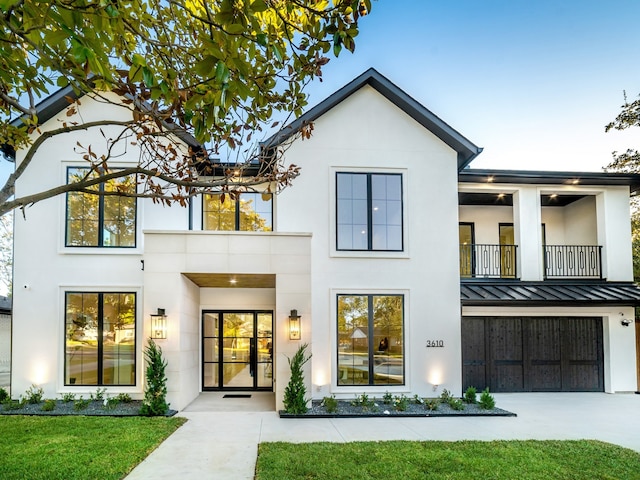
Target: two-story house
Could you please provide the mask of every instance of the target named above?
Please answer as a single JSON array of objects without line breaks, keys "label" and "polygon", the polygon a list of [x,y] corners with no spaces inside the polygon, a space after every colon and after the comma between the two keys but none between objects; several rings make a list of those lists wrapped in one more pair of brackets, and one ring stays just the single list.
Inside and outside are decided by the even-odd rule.
[{"label": "two-story house", "polygon": [[[367,71],[295,121],[315,123],[312,139],[292,142],[285,160],[301,167],[301,176],[278,196],[248,193],[222,203],[215,193],[193,199],[188,208],[162,206],[145,199],[72,193],[35,204],[16,218],[12,390],[16,395],[36,382],[50,398],[67,391],[85,395],[99,387],[140,397],[144,388],[143,350],[147,337],[156,337],[168,361],[168,390],[172,408],[182,409],[204,390],[273,390],[279,409],[289,374],[287,358],[307,342],[313,355],[306,376],[310,396],[398,393],[437,396],[445,388],[459,395],[468,385],[500,391],[636,391],[635,305],[640,302],[640,292],[632,283],[629,193],[640,188],[639,175],[473,170],[467,166],[482,150],[373,69]],[[101,133],[94,128],[63,141],[52,141],[38,151],[31,168],[15,187],[20,196],[72,180],[87,168],[72,147],[98,141]],[[123,112],[85,97],[78,113],[83,118],[117,118]],[[50,129],[65,110],[60,92],[44,102],[41,115],[42,130]],[[120,153],[113,168],[138,161],[133,146]],[[137,188],[125,179],[101,189]],[[286,139],[284,132],[268,140],[270,147]],[[181,134],[185,149],[193,140]]]}]

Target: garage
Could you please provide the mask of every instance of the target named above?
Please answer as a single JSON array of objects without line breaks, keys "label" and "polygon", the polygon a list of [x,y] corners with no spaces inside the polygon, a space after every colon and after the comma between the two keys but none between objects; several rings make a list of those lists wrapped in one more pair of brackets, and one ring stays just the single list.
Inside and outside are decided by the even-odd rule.
[{"label": "garage", "polygon": [[604,391],[603,328],[603,319],[598,317],[472,317],[462,317],[462,340],[463,390],[472,385],[480,390],[489,387],[492,392],[528,392],[565,391],[569,392]]}]

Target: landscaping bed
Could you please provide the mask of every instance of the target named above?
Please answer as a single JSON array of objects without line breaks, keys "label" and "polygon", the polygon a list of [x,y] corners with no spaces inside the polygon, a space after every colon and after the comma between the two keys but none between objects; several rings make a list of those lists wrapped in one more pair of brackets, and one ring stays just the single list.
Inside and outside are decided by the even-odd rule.
[{"label": "landscaping bed", "polygon": [[278,411],[281,418],[325,418],[348,417],[441,417],[464,416],[486,416],[513,417],[517,414],[496,407],[494,398],[487,391],[482,393],[480,401],[476,400],[475,388],[472,393],[466,394],[464,399],[454,398],[446,389],[439,398],[423,398],[416,395],[409,397],[402,395],[393,396],[387,392],[382,398],[370,397],[366,394],[357,395],[353,400],[338,400],[334,396],[326,397],[322,400],[313,400],[309,409],[304,413],[292,413],[285,410]]},{"label": "landscaping bed", "polygon": [[[54,400],[53,409],[49,410],[43,410],[45,402],[33,403],[23,403],[9,407],[5,404],[0,405],[0,415],[28,415],[51,416],[81,415],[88,416],[139,416],[142,401],[134,400],[127,402],[120,402],[116,404],[107,404],[103,401],[88,401],[84,407],[84,402],[80,403],[73,401]],[[164,416],[172,416],[176,414],[177,410],[169,410]]]}]

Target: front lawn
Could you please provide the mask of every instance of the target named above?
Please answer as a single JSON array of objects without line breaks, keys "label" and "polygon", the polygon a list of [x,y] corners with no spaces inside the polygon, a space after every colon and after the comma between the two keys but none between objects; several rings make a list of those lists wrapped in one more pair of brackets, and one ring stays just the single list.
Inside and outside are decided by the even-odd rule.
[{"label": "front lawn", "polygon": [[321,479],[332,480],[370,480],[479,479],[505,480],[546,479],[552,480],[565,479],[640,479],[640,453],[617,446],[597,441],[494,441],[490,442],[472,441],[448,442],[432,441],[424,442],[390,441],[386,442],[319,443],[294,444],[286,443],[264,443],[260,445],[255,480]]},{"label": "front lawn", "polygon": [[0,478],[4,480],[17,479],[62,479],[66,480],[79,479],[121,479],[139,463],[167,437],[186,421],[182,418],[150,417],[101,417],[79,416],[45,417],[19,416],[0,416]]}]

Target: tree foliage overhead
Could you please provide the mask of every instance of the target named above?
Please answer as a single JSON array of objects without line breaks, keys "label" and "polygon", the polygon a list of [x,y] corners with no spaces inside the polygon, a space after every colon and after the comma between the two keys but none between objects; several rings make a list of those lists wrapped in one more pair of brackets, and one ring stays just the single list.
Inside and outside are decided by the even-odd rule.
[{"label": "tree foliage overhead", "polygon": [[[621,111],[614,121],[610,122],[605,128],[607,132],[613,129],[618,130],[625,130],[632,127],[640,127],[640,96],[634,102],[629,102],[625,93],[625,101],[621,108]],[[613,152],[614,161],[606,167],[609,169],[621,172],[636,173],[640,172],[640,153],[637,149],[629,148],[624,153]]]},{"label": "tree foliage overhead", "polygon": [[[25,157],[0,193],[0,213],[69,191],[89,191],[96,181],[95,176],[69,186],[24,199],[9,200],[14,193],[14,185],[42,144],[58,135],[100,126],[101,122],[65,122],[52,130],[39,131],[37,102],[58,88],[71,87],[77,98],[87,93],[108,103],[114,100],[104,92],[116,92],[131,113],[129,122],[115,122],[123,132],[105,139],[103,149],[81,145],[80,151],[89,166],[105,178],[136,174],[141,178],[139,193],[167,202],[179,201],[199,190],[227,185],[230,181],[200,182],[193,171],[192,158],[177,150],[170,133],[177,127],[193,136],[208,151],[188,152],[205,159],[225,148],[236,149],[239,158],[256,158],[260,154],[250,148],[277,112],[299,116],[307,102],[304,87],[309,81],[322,75],[322,66],[329,62],[328,54],[338,55],[343,48],[354,52],[359,18],[371,11],[371,0],[136,0],[124,2],[113,0],[57,0],[46,2],[31,0],[0,0],[0,143],[6,151],[26,149]],[[113,172],[107,168],[112,144],[135,141],[149,154],[136,167]],[[261,169],[261,180],[285,186],[298,174],[297,168],[283,169],[273,151],[261,150],[269,153],[269,168]],[[78,104],[69,104],[69,117],[78,112]],[[300,134],[307,137],[310,127],[306,126]],[[21,116],[19,125],[8,121]]]},{"label": "tree foliage overhead", "polygon": [[[607,132],[613,129],[618,130],[625,130],[632,127],[640,127],[640,96],[634,102],[629,102],[625,93],[625,102],[621,107],[621,111],[614,121],[610,122],[605,128]],[[633,267],[635,281],[640,281],[640,203],[638,197],[636,196],[631,198],[632,218],[631,216],[632,239]],[[606,170],[624,173],[640,173],[640,153],[637,149],[629,148],[624,153],[613,152],[613,156],[614,160],[606,167]]]}]

